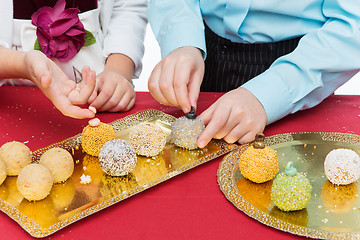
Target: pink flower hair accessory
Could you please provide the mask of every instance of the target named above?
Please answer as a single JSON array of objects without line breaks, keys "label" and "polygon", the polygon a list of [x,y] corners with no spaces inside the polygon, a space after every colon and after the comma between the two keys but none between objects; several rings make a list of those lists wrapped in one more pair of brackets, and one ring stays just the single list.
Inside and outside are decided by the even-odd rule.
[{"label": "pink flower hair accessory", "polygon": [[88,46],[95,43],[96,41],[94,37],[90,32],[85,30],[83,25],[80,20],[78,15],[80,11],[76,8],[71,8],[65,9],[66,4],[65,0],[59,0],[53,8],[46,6],[41,8],[32,15],[32,24],[37,27],[36,33],[37,37],[34,47],[35,50],[41,50],[48,58],[57,58],[59,61],[64,62],[68,61],[74,57],[80,50],[84,46]]}]

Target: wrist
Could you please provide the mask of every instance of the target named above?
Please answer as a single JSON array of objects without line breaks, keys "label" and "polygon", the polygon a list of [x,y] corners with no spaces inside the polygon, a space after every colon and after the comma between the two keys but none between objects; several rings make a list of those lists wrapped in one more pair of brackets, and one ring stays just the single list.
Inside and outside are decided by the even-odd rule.
[{"label": "wrist", "polygon": [[104,71],[110,71],[119,74],[129,81],[131,82],[134,71],[135,65],[133,61],[127,56],[119,53],[115,53],[110,55],[109,56],[106,62]]}]

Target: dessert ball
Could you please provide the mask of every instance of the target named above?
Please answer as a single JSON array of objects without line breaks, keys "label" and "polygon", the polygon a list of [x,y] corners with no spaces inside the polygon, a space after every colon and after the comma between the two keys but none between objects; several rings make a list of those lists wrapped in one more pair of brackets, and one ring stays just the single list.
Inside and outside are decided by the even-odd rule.
[{"label": "dessert ball", "polygon": [[4,182],[7,176],[7,172],[5,163],[1,160],[0,161],[0,185]]},{"label": "dessert ball", "polygon": [[243,176],[253,182],[258,183],[263,183],[272,179],[273,179],[279,170],[279,165],[277,156],[274,150],[267,146],[263,148],[255,148],[251,145],[240,155],[239,160],[239,168]]},{"label": "dessert ball", "polygon": [[357,153],[352,150],[348,149],[335,149],[328,153],[325,159],[324,164],[324,168],[325,174],[331,183],[338,185],[344,185],[352,183],[359,179],[360,175],[360,158]]},{"label": "dessert ball", "polygon": [[126,175],[131,172],[135,168],[137,161],[137,157],[133,146],[127,141],[118,139],[114,139],[105,143],[105,144],[101,149],[99,155],[99,163],[102,170],[107,174],[114,176],[122,176]]},{"label": "dessert ball", "polygon": [[29,148],[24,144],[20,142],[14,141],[6,143],[0,147],[0,161],[4,162],[6,166],[7,174],[10,176],[17,176],[23,167],[28,166],[31,162],[31,152]]},{"label": "dessert ball", "polygon": [[271,199],[278,208],[283,211],[292,211],[304,209],[309,203],[311,197],[312,187],[309,181],[303,173],[297,173],[297,170],[293,166],[292,162],[289,162],[286,167],[285,172],[279,173],[273,182],[271,190]]},{"label": "dessert ball", "polygon": [[41,155],[39,163],[43,165],[49,169],[52,175],[54,183],[57,183],[66,181],[72,174],[74,170],[74,162],[72,157],[70,153],[64,149],[57,147],[56,147],[46,151],[46,152]]},{"label": "dessert ball", "polygon": [[19,191],[28,201],[36,200],[34,201],[43,199],[48,196],[52,187],[53,183],[53,179],[51,174],[48,168],[40,164],[30,164],[23,168],[19,174],[17,180],[17,187]]},{"label": "dessert ball", "polygon": [[94,156],[98,156],[101,148],[108,141],[115,139],[116,135],[115,131],[112,127],[111,125],[104,123],[100,123],[99,125],[95,126],[87,125],[83,130],[81,138],[83,150],[87,153]]},{"label": "dessert ball", "polygon": [[171,140],[176,146],[184,148],[189,150],[198,149],[197,140],[200,135],[205,128],[204,123],[200,119],[196,118],[195,110],[192,106],[192,110],[184,116],[176,119],[172,124],[171,129]]},{"label": "dessert ball", "polygon": [[132,129],[129,134],[129,141],[133,146],[137,154],[143,156],[152,157],[157,155],[164,149],[166,142],[166,135],[164,131],[158,126],[153,123],[145,123],[137,126]]}]

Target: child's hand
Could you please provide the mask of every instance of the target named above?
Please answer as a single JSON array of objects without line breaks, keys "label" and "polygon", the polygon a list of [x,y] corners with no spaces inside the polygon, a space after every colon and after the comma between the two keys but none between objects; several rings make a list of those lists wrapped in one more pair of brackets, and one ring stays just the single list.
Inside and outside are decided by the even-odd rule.
[{"label": "child's hand", "polygon": [[198,139],[198,146],[201,148],[206,146],[212,138],[219,139],[223,139],[229,143],[233,143],[237,141],[241,144],[249,142],[255,139],[256,134],[263,131],[267,122],[267,115],[262,105],[253,94],[246,89],[242,88],[238,88],[228,92],[220,98],[198,117],[203,121],[206,127]]},{"label": "child's hand", "polygon": [[90,118],[94,117],[94,113],[88,109],[77,106],[74,104],[85,104],[89,98],[95,86],[95,72],[90,70],[89,67],[84,67],[82,71],[83,80],[77,84],[66,76],[60,68],[52,61],[39,51],[31,51],[26,53],[25,54],[25,66],[27,78],[33,81],[52,102],[56,108],[66,116],[77,118]]},{"label": "child's hand", "polygon": [[173,51],[156,65],[149,78],[148,85],[149,90],[152,95],[159,103],[180,108],[186,113],[190,111],[192,106],[196,107],[196,105],[204,72],[204,62],[201,53],[201,51],[194,47],[182,47]]},{"label": "child's hand", "polygon": [[121,74],[116,71],[109,70],[105,70],[97,76],[96,86],[88,102],[99,111],[107,111],[111,112],[124,111],[128,111],[134,106],[136,97],[135,91],[131,83]]}]

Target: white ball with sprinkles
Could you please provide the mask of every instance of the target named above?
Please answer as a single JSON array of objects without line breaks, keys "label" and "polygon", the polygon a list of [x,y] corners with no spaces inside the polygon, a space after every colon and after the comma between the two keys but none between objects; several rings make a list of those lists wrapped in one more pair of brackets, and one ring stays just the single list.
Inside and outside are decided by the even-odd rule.
[{"label": "white ball with sprinkles", "polygon": [[137,158],[135,150],[133,146],[128,142],[124,140],[117,139],[106,142],[101,149],[98,157],[100,166],[103,171],[107,174],[113,176],[123,176],[128,174],[134,170],[137,162]]},{"label": "white ball with sprinkles", "polygon": [[198,149],[197,140],[200,135],[205,128],[204,123],[198,118],[196,118],[195,108],[191,106],[191,111],[184,116],[178,118],[172,123],[171,130],[171,140],[176,146],[190,150]]},{"label": "white ball with sprinkles", "polygon": [[324,164],[324,170],[326,176],[330,182],[336,185],[346,185],[354,182],[359,179],[360,175],[360,158],[358,154],[352,150],[348,149],[335,149],[328,153],[325,159]]}]

